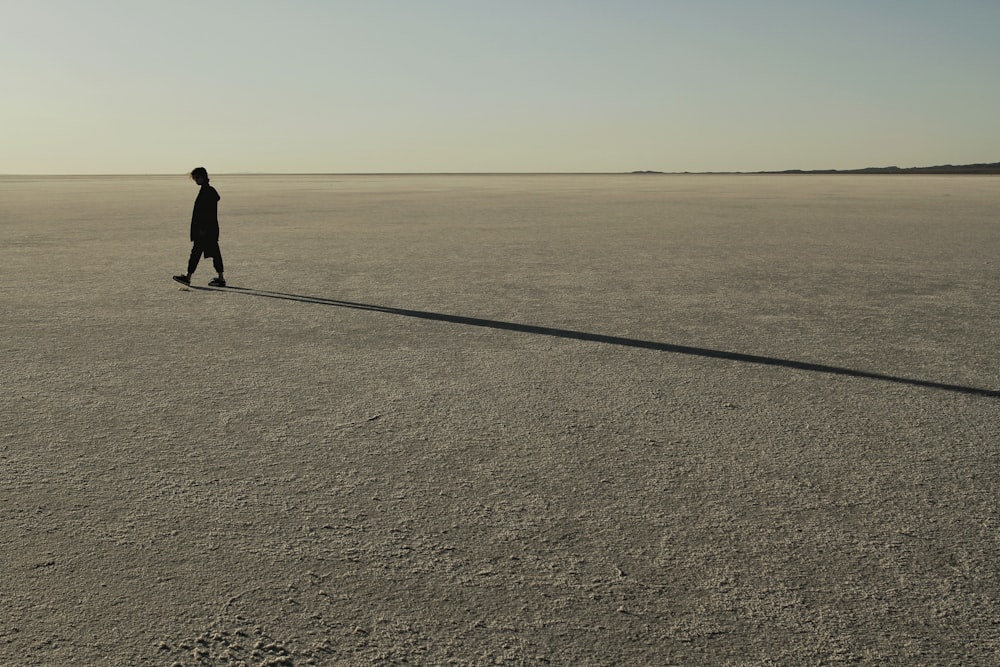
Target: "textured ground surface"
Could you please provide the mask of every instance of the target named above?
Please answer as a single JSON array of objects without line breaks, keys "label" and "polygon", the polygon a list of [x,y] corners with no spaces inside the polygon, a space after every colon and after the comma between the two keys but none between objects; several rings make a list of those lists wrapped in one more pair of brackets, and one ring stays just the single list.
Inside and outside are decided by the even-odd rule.
[{"label": "textured ground surface", "polygon": [[[187,222],[197,189],[182,177],[0,179],[0,374],[0,665],[614,664],[988,664],[1000,662],[1000,342],[1000,180],[987,177],[628,177],[217,177],[227,274],[234,291],[184,290],[170,281],[188,255]],[[194,284],[205,285],[213,272],[203,263]]]}]

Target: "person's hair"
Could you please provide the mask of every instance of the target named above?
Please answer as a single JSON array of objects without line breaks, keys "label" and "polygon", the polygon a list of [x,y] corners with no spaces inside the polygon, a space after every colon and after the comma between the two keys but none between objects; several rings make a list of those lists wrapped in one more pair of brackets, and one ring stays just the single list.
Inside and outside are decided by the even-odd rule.
[{"label": "person's hair", "polygon": [[198,167],[191,171],[190,176],[193,180],[199,176],[203,177],[207,180],[209,179],[207,170],[203,167]]}]

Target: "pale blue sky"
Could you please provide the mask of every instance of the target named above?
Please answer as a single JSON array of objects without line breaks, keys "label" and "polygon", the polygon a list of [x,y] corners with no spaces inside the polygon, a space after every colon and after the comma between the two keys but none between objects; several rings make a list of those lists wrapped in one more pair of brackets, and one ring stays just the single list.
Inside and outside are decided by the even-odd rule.
[{"label": "pale blue sky", "polygon": [[1000,0],[430,0],[201,0],[0,0],[0,173],[182,173],[199,164],[218,172],[579,172],[807,169],[1000,161]]}]

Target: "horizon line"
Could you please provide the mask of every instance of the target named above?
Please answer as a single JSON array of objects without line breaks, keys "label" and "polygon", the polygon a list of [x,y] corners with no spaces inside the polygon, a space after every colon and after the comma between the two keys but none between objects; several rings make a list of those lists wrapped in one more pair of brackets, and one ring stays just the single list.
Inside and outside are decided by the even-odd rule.
[{"label": "horizon line", "polygon": [[[361,172],[229,171],[209,172],[217,176],[637,176],[747,176],[870,175],[924,176],[929,175],[1000,175],[1000,163],[981,165],[989,170],[976,171],[972,168],[979,165],[945,165],[934,167],[874,167],[855,169],[828,169],[806,170],[797,169],[754,171],[678,171],[670,172],[649,170],[627,171],[526,171],[408,172]],[[0,178],[44,178],[187,177],[187,172],[90,172],[84,173],[0,173]]]},{"label": "horizon line", "polygon": [[[624,171],[420,171],[413,172],[399,171],[338,172],[334,171],[265,171],[251,170],[212,172],[218,175],[251,176],[463,176],[489,175],[493,176],[516,175],[628,175],[636,176],[649,175],[865,175],[873,174],[900,175],[955,174],[986,175],[1000,174],[1000,162],[978,162],[959,164],[946,163],[928,166],[898,167],[891,166],[838,169],[833,168],[815,169],[792,168],[777,170],[761,170],[663,171],[647,169]],[[188,175],[188,172],[179,173],[169,172],[117,172],[53,173],[11,173],[3,172],[0,177],[119,177]]]}]

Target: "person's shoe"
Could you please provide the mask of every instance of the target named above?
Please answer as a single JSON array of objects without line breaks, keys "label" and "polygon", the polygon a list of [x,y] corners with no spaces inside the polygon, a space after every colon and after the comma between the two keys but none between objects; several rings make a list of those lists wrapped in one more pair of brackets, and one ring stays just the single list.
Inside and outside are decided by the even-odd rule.
[{"label": "person's shoe", "polygon": [[185,285],[190,285],[190,277],[182,274],[183,275],[175,275],[171,278],[175,281]]},{"label": "person's shoe", "polygon": [[216,277],[209,282],[209,286],[218,287],[226,287],[226,283],[225,279],[220,277]]}]

